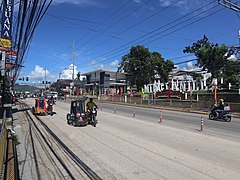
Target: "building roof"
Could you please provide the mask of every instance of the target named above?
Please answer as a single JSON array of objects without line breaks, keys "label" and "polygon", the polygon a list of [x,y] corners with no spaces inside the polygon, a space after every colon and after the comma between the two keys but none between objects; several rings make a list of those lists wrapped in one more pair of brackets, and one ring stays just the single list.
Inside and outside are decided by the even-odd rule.
[{"label": "building roof", "polygon": [[96,72],[99,73],[103,72],[114,73],[122,74],[126,74],[128,73],[124,73],[115,71],[106,70],[98,69],[99,70],[92,71],[85,73],[81,74],[84,76],[89,75]]}]

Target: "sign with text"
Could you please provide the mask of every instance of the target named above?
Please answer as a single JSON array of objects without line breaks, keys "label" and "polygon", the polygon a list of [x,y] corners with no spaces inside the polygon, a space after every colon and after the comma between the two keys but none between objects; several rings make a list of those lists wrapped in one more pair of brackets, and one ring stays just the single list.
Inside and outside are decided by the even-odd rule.
[{"label": "sign with text", "polygon": [[189,81],[185,81],[175,80],[177,81],[172,80],[172,82],[162,83],[161,84],[160,80],[155,80],[153,84],[150,84],[144,85],[144,91],[147,92],[155,92],[153,93],[160,92],[166,90],[171,89],[171,91],[178,91],[182,92],[189,91],[187,92],[198,90],[207,90],[208,88],[206,85],[205,79],[201,80],[200,81],[200,82],[196,80]]},{"label": "sign with text", "polygon": [[13,0],[4,0],[3,3],[2,20],[1,36],[2,38],[11,40],[12,23],[13,13]]},{"label": "sign with text", "polygon": [[7,39],[0,38],[0,47],[7,49],[10,49],[11,47],[11,40]]}]

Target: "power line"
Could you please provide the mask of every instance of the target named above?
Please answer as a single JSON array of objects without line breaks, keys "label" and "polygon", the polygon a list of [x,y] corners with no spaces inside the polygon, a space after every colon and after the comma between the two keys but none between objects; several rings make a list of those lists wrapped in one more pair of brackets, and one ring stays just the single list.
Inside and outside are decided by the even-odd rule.
[{"label": "power line", "polygon": [[[174,2],[162,9],[161,9],[153,14],[136,23],[130,26],[124,30],[116,34],[118,35],[115,36],[118,36],[124,33],[125,32],[126,32],[134,27],[135,27],[140,24],[151,18],[156,15],[166,10],[174,5],[179,2],[178,0]],[[84,52],[86,53],[93,50],[94,49],[106,43],[110,40],[112,39],[110,38],[106,40],[103,42],[102,42],[86,51]]]},{"label": "power line", "polygon": [[[188,18],[188,19],[178,23],[177,25],[174,25],[158,33],[156,33],[154,32],[160,31],[159,30],[164,28],[179,21],[188,16],[193,14],[198,11],[201,10],[215,2],[216,1],[213,1],[209,3],[208,4],[201,7],[179,18],[175,19],[175,20],[148,33],[142,36],[141,37],[124,44],[119,47],[112,50],[104,54],[99,57],[92,58],[92,60],[96,60],[106,56],[110,56],[111,55],[122,51],[126,49],[129,49],[131,46],[126,47],[125,46],[126,46],[132,43],[136,42],[135,44],[144,42],[145,41],[149,40],[149,38],[151,38],[155,37],[155,36],[165,32],[174,28],[179,25],[183,25],[183,23],[188,21],[200,15],[205,13],[210,10],[216,8],[216,6],[213,7],[193,16],[193,17]],[[191,23],[186,26],[185,26],[174,31],[175,32],[190,25],[196,23],[194,22],[195,23]],[[172,32],[168,34],[160,37],[161,38],[168,35],[174,33]],[[154,41],[158,39],[160,38],[158,38],[154,40],[149,41],[151,42],[146,43],[144,44],[149,44],[149,43]],[[146,38],[144,39],[138,42],[137,42],[139,40],[145,37],[148,37]],[[155,34],[149,37],[146,36],[150,35],[152,34],[154,33],[155,33]],[[203,18],[199,19],[202,20]],[[121,47],[125,47],[126,48],[123,48]],[[199,21],[195,21],[197,22]],[[116,51],[117,50],[119,51]]]},{"label": "power line", "polygon": [[87,45],[86,44],[97,38],[104,33],[113,27],[117,24],[119,23],[128,17],[132,14],[137,11],[151,1],[152,0],[148,0],[146,1],[142,4],[136,8],[135,9],[124,16],[110,25],[100,33],[89,40],[85,41],[82,45],[81,43],[81,46]]},{"label": "power line", "polygon": [[71,22],[64,20],[64,19],[51,14],[48,14],[48,16],[50,16],[62,21],[66,23],[67,23],[80,27],[84,29],[86,29],[90,31],[97,32],[95,29],[89,28],[85,26]]},{"label": "power line", "polygon": [[[112,13],[110,15],[103,19],[103,21],[102,21],[95,27],[93,28],[95,29],[102,25],[109,19],[113,17],[115,17],[113,16],[119,12],[119,11],[125,7],[131,2],[133,1],[131,0],[127,0],[129,1],[125,1],[127,2],[125,3]],[[89,31],[80,38],[81,40],[85,38],[91,33],[89,32],[93,32],[89,30]],[[69,54],[70,56],[70,53],[66,55],[66,56],[62,58],[60,59],[66,58]],[[80,40],[79,40],[74,43],[78,43]],[[101,34],[103,34],[103,32],[98,33]]]},{"label": "power line", "polygon": [[86,20],[82,19],[69,17],[57,15],[55,15],[51,13],[46,13],[46,15],[51,16],[58,19],[59,18],[73,20],[82,22],[91,24],[95,24],[100,25],[98,24],[102,25],[104,23],[98,23],[100,22]]},{"label": "power line", "polygon": [[[165,36],[173,33],[184,28],[193,24],[197,22],[210,16],[211,15],[215,14],[222,10],[224,9],[222,9],[217,11],[216,11],[207,16],[204,17],[192,23],[190,23],[187,25],[185,25],[185,26],[171,32],[165,35]],[[158,40],[159,38],[152,40],[151,42]],[[107,60],[101,60],[103,61],[97,61],[99,62],[103,62]],[[143,44],[145,45],[151,43],[149,42],[147,43]],[[115,57],[117,56],[112,56]],[[84,66],[87,67],[89,66]]]},{"label": "power line", "polygon": [[[118,34],[118,35],[124,32],[125,32],[130,29],[147,20],[148,19],[149,19],[154,16],[165,10],[174,5],[179,2],[177,1],[174,2],[168,6],[160,10],[146,18],[145,18],[139,22],[129,27],[123,31],[119,33]],[[130,13],[128,14],[130,14],[134,13],[132,12]],[[149,34],[153,33],[151,32],[149,33],[147,34]],[[140,6],[141,8],[144,4],[141,6]],[[208,5],[211,4],[210,2]],[[126,17],[125,15],[123,18]],[[214,2],[213,0],[212,4]],[[136,11],[136,10],[137,9],[133,10]],[[148,2],[147,0],[146,3]],[[189,14],[191,14],[190,12]],[[127,44],[129,44],[128,42]],[[86,54],[86,51],[85,52]]]},{"label": "power line", "polygon": [[[131,2],[133,1],[131,0],[126,1],[125,3],[112,13],[110,15],[103,19],[103,21],[102,21],[95,27],[93,28],[97,28],[104,24],[107,20],[111,18],[125,7]],[[81,39],[82,40],[87,37],[88,37],[88,36],[90,33],[90,31],[88,32],[81,37],[79,41],[78,39],[78,43]],[[83,44],[84,44],[87,42],[85,41]],[[108,27],[110,27],[109,25]]]},{"label": "power line", "polygon": [[[177,19],[169,23],[168,24],[154,30],[149,33],[148,33],[140,38],[137,39],[132,41],[125,44],[121,46],[120,47],[120,48],[126,46],[127,45],[133,42],[138,40],[138,39],[142,39],[141,38],[153,33],[154,32],[167,26],[184,18],[185,17],[186,17],[197,11],[202,9],[206,7],[216,1],[213,1],[209,3],[208,4],[197,9],[192,12],[191,12],[186,15],[184,15],[184,16]],[[117,52],[122,52],[124,50],[130,48],[128,47],[123,49],[122,49],[116,52],[113,52],[114,51],[118,49],[120,49],[118,48],[117,48],[107,53],[105,53],[105,54],[99,57],[94,58],[89,61],[91,61],[103,58],[105,57],[104,55],[108,55],[109,56],[113,54],[116,54]],[[184,22],[186,22],[210,10],[211,9],[215,8],[217,6],[215,6],[198,14],[182,22],[178,23],[178,25],[180,25]],[[177,25],[175,25],[170,28],[152,36],[150,37],[153,37],[159,34],[175,27]],[[121,53],[121,54],[114,56],[109,57],[109,58],[113,58],[118,56],[123,54]],[[141,42],[148,40],[149,38],[142,40]],[[107,60],[100,60],[102,61],[97,61],[99,62],[103,62]],[[173,33],[172,31],[170,34]],[[162,35],[161,38],[163,37]],[[182,29],[181,27],[180,29]],[[154,41],[153,39],[152,41]],[[148,43],[150,43],[149,41]],[[112,51],[113,53],[111,53]]]},{"label": "power line", "polygon": [[14,80],[15,82],[20,72],[22,62],[23,64],[23,59],[26,53],[33,36],[33,34],[37,26],[46,12],[53,0],[49,0],[48,4],[46,0],[42,0],[40,1],[28,1],[30,2],[24,1],[20,1],[19,4],[19,8],[17,22],[16,21],[18,31],[16,32],[15,37],[15,47],[17,50],[18,56],[17,54],[16,66],[14,74]]}]

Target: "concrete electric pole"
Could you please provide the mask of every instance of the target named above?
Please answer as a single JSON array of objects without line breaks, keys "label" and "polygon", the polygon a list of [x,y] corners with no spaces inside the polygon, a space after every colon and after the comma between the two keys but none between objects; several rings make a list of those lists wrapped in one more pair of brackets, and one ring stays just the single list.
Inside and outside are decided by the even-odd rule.
[{"label": "concrete electric pole", "polygon": [[72,62],[73,68],[72,81],[72,93],[74,97],[74,65],[75,67],[74,62],[74,44],[75,44],[73,40],[72,53]]},{"label": "concrete electric pole", "polygon": [[[238,4],[233,3],[229,0],[218,0],[219,4],[220,4],[236,12],[237,13],[239,13],[240,11],[240,6],[236,5]],[[238,55],[236,54],[240,53],[240,31],[240,29],[238,33],[239,37],[238,36],[239,40],[239,45],[237,46],[235,46],[229,47],[229,51],[231,55],[234,54]],[[240,70],[238,73],[238,80],[239,96],[240,94]]]}]

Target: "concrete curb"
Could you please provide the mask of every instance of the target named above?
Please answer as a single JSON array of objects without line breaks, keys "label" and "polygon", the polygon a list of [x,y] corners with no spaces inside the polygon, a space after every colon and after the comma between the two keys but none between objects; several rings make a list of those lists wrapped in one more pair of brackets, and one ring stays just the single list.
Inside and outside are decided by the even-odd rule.
[{"label": "concrete curb", "polygon": [[[171,107],[162,107],[150,105],[146,105],[132,104],[127,103],[115,102],[104,101],[100,101],[100,103],[105,103],[116,104],[123,105],[132,106],[141,107],[148,108],[157,109],[166,110],[173,111],[182,112],[193,113],[207,115],[209,114],[210,110],[208,111],[200,111],[188,109],[173,108]],[[232,113],[233,117],[236,118],[240,118],[240,113]]]}]

